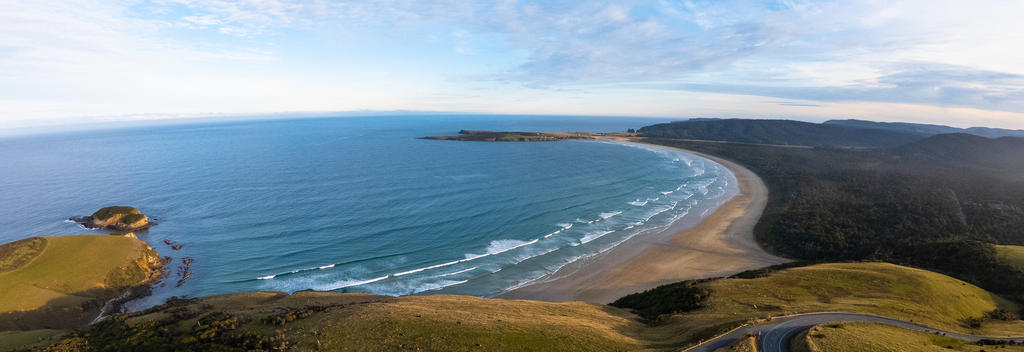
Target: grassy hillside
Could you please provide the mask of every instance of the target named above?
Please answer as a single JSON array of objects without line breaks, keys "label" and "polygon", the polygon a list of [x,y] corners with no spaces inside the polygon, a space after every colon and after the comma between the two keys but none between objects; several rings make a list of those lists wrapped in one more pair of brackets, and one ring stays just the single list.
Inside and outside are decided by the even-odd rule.
[{"label": "grassy hillside", "polygon": [[125,350],[167,351],[174,350],[217,350],[274,349],[350,351],[367,350],[436,350],[457,351],[502,350],[515,351],[614,351],[642,349],[641,341],[631,336],[644,327],[632,319],[632,315],[622,310],[583,303],[556,303],[514,300],[486,299],[463,296],[415,296],[394,298],[374,295],[301,292],[290,295],[280,293],[258,292],[217,296],[171,303],[142,312],[103,322],[87,333],[64,341],[63,347],[76,346],[77,350],[103,350],[115,345]]},{"label": "grassy hillside", "polygon": [[106,300],[115,297],[125,288],[137,285],[149,278],[158,256],[145,242],[129,237],[105,235],[83,235],[79,236],[41,237],[14,242],[0,246],[0,264],[5,270],[0,273],[0,330],[18,329],[40,327],[64,327],[80,325],[95,316]]},{"label": "grassy hillside", "polygon": [[[386,297],[376,295],[300,292],[290,295],[266,292],[235,294],[176,301],[144,311],[105,321],[83,334],[62,341],[64,347],[74,346],[83,351],[122,346],[127,350],[266,349],[286,347],[302,350],[422,349],[427,350],[541,350],[564,351],[673,350],[746,322],[771,316],[814,311],[849,311],[870,313],[904,319],[958,331],[995,334],[1024,332],[1024,322],[986,322],[976,329],[966,327],[962,319],[982,316],[998,308],[1015,312],[1018,306],[973,286],[940,274],[883,263],[844,263],[792,268],[749,279],[731,278],[696,283],[710,292],[697,310],[667,314],[652,324],[624,309],[576,302],[557,303],[441,295],[437,296]],[[660,290],[658,300],[674,300],[686,290]]]},{"label": "grassy hillside", "polygon": [[671,138],[737,142],[741,143],[810,146],[875,147],[896,147],[925,137],[919,134],[906,132],[845,126],[834,124],[820,124],[786,120],[767,120],[723,119],[721,120],[692,120],[652,125],[641,128],[638,132],[641,136],[656,138]]},{"label": "grassy hillside", "polygon": [[997,255],[1001,261],[1018,269],[1024,271],[1024,246],[1006,245],[995,245]]},{"label": "grassy hillside", "polygon": [[[1024,321],[986,321],[978,328],[968,327],[967,319],[980,318],[997,309],[1013,312],[1020,311],[1018,305],[975,286],[938,273],[884,263],[833,263],[786,269],[753,279],[731,278],[711,281],[699,284],[712,292],[699,308],[682,314],[664,315],[648,336],[649,339],[682,342],[705,338],[746,322],[767,317],[809,312],[840,311],[867,313],[916,322],[948,330],[982,334],[1001,335],[1024,334]],[[680,298],[665,296],[656,300],[671,300]]]},{"label": "grassy hillside", "polygon": [[1024,180],[1020,173],[972,167],[950,158],[922,157],[890,150],[857,150],[826,148],[790,148],[658,139],[650,142],[694,150],[730,159],[746,166],[759,175],[771,189],[768,204],[755,230],[758,240],[776,252],[792,258],[821,261],[852,260],[880,260],[941,271],[1010,297],[1024,299],[1024,271],[1001,263],[992,244],[1024,244]]},{"label": "grassy hillside", "polygon": [[996,351],[1017,352],[1024,351],[1024,346],[981,346],[971,343],[939,335],[903,329],[882,324],[868,323],[842,323],[816,326],[807,332],[795,337],[791,342],[791,349],[795,352],[904,352],[919,351],[923,352],[934,351],[968,351],[972,352],[987,351]]}]

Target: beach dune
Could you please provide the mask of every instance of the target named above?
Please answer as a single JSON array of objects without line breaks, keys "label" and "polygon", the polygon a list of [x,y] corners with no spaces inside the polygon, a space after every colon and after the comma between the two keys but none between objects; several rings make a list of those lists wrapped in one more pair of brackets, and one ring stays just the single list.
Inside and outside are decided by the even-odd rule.
[{"label": "beach dune", "polygon": [[502,293],[500,298],[552,301],[583,301],[600,304],[606,304],[628,294],[683,280],[723,276],[747,270],[783,263],[789,260],[766,253],[754,239],[753,230],[767,203],[768,188],[757,175],[744,167],[724,159],[688,150],[682,151],[713,160],[727,168],[736,176],[740,193],[702,220],[684,217],[659,233],[637,236],[598,256],[575,262],[532,284]]}]

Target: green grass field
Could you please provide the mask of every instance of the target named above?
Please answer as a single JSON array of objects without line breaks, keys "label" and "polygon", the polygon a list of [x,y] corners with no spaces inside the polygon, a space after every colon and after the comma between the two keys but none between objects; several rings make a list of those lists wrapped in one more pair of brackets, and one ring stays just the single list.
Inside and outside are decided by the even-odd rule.
[{"label": "green grass field", "polygon": [[805,333],[795,337],[791,342],[791,351],[798,352],[892,352],[968,351],[972,352],[987,351],[995,351],[1018,352],[1024,351],[1024,346],[982,346],[944,336],[904,329],[881,324],[869,323],[843,323],[820,325],[815,327]]},{"label": "green grass field", "polygon": [[104,301],[118,295],[121,289],[137,285],[147,279],[152,272],[147,261],[158,256],[145,242],[131,237],[103,235],[82,235],[77,236],[43,237],[6,244],[0,247],[0,252],[9,254],[0,259],[0,263],[19,263],[0,273],[0,329],[23,329],[35,326],[46,327],[64,326],[87,319],[89,315],[99,310]]},{"label": "green grass field", "polygon": [[[78,295],[92,290],[128,286],[143,280],[148,273],[140,270],[135,270],[129,273],[123,273],[139,259],[148,248],[145,243],[137,239],[120,236],[100,235],[84,235],[80,236],[45,237],[45,245],[36,257],[16,269],[0,273],[0,312],[19,310],[29,310],[41,307],[51,300]],[[118,276],[127,276],[124,280]]]}]

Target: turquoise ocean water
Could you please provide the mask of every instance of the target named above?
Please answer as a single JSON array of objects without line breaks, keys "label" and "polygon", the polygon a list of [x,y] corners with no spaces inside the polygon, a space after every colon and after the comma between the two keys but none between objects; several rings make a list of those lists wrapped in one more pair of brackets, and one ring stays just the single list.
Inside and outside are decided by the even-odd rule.
[{"label": "turquoise ocean water", "polygon": [[[168,284],[134,305],[134,309],[159,303],[171,296],[195,296],[253,290],[293,291],[311,289],[398,295],[444,293],[490,296],[524,285],[573,261],[602,252],[631,237],[659,230],[685,214],[713,209],[731,195],[736,179],[722,166],[694,155],[636,144],[586,141],[539,143],[487,143],[420,140],[415,137],[456,133],[460,129],[565,131],[622,131],[658,122],[654,119],[476,115],[440,116],[358,117],[190,124],[0,138],[0,212],[6,220],[0,234],[2,243],[32,236],[96,233],[64,220],[109,205],[135,205],[161,224],[140,235],[162,254],[175,258],[175,269],[183,257],[193,257],[192,276],[177,288],[174,268]],[[184,246],[176,252],[163,243],[166,238]]]}]

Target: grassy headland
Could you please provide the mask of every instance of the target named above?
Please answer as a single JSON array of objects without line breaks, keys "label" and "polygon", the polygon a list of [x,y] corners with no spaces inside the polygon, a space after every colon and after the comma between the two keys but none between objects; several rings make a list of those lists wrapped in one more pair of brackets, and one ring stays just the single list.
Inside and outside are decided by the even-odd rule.
[{"label": "grassy headland", "polygon": [[164,264],[157,254],[148,244],[133,237],[102,235],[79,235],[81,236],[37,237],[10,243],[0,246],[0,292],[0,330],[22,330],[44,328],[64,328],[81,326],[96,317],[107,301],[121,295],[125,290],[144,284],[158,276],[158,268]]}]

